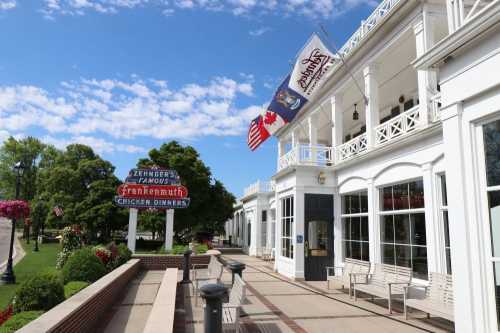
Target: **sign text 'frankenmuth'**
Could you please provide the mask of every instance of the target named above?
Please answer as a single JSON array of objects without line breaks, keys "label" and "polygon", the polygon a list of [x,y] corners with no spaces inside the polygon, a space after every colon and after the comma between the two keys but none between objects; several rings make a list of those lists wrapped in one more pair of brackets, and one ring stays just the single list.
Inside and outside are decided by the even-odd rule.
[{"label": "sign text 'frankenmuth'", "polygon": [[122,197],[131,198],[143,198],[170,199],[174,199],[185,198],[188,196],[188,192],[187,188],[181,185],[145,185],[124,183],[118,187],[117,194]]}]

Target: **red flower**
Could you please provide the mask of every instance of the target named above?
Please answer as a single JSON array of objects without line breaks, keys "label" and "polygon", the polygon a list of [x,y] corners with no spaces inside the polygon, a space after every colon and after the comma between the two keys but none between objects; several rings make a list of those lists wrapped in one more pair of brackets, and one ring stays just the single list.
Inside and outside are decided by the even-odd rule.
[{"label": "red flower", "polygon": [[9,319],[12,317],[13,313],[13,308],[11,303],[6,310],[2,311],[0,311],[0,326],[4,323]]},{"label": "red flower", "polygon": [[27,202],[20,200],[10,200],[6,201],[0,201],[0,217],[5,217],[11,219],[15,219],[13,218],[20,219],[18,218],[29,216],[30,212],[29,204]]}]

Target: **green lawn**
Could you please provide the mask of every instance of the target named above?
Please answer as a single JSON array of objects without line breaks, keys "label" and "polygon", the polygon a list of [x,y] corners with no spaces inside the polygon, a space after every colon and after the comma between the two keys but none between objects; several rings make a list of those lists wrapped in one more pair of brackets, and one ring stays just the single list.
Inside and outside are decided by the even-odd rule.
[{"label": "green lawn", "polygon": [[39,245],[40,252],[33,252],[33,247],[34,243],[26,244],[25,241],[20,241],[26,253],[22,260],[14,266],[14,271],[16,278],[16,285],[0,285],[0,309],[4,309],[6,307],[13,296],[18,285],[36,273],[41,271],[50,270],[55,270],[56,261],[57,255],[60,251],[60,244],[56,243],[44,244]]}]

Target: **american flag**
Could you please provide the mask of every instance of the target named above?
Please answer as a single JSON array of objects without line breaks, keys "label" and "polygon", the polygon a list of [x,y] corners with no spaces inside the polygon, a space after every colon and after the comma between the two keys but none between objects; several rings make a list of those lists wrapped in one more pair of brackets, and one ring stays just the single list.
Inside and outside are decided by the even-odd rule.
[{"label": "american flag", "polygon": [[264,126],[263,117],[260,115],[252,121],[249,128],[248,135],[248,144],[249,148],[253,151],[259,147],[261,143],[265,141],[270,135]]},{"label": "american flag", "polygon": [[58,217],[64,216],[63,215],[64,213],[62,208],[58,206],[55,206],[53,209],[54,214]]}]

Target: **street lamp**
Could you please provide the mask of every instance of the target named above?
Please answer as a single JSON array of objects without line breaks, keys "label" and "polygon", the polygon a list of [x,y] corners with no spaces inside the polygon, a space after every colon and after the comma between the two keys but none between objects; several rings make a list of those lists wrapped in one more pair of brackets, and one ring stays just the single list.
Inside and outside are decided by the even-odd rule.
[{"label": "street lamp", "polygon": [[[7,284],[15,284],[15,276],[13,270],[13,258],[12,260],[14,242],[15,232],[16,218],[12,218],[12,226],[10,243],[8,263],[5,271],[2,275],[0,279],[2,283]],[[18,162],[12,167],[16,177],[15,190],[15,200],[19,199],[20,191],[21,179],[23,175],[25,167],[23,162]]]}]

